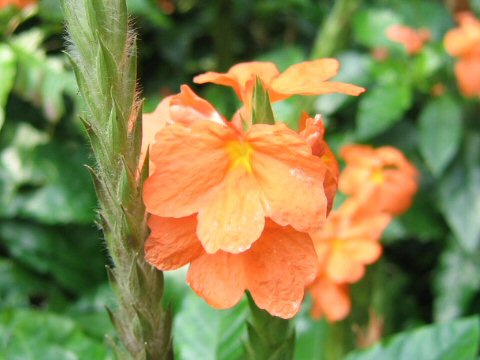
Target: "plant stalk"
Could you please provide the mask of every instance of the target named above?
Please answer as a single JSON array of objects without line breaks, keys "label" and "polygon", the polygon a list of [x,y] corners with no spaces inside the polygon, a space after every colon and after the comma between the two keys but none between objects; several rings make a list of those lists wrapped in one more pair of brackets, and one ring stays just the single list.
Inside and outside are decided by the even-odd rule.
[{"label": "plant stalk", "polygon": [[171,312],[163,310],[162,301],[164,289],[163,273],[150,266],[144,259],[144,242],[148,234],[145,209],[142,198],[143,183],[148,175],[148,157],[143,164],[139,164],[142,136],[141,103],[138,99],[136,71],[136,38],[129,25],[125,0],[63,0],[69,43],[67,54],[71,61],[86,109],[82,119],[91,144],[96,166],[90,169],[99,200],[99,225],[102,229],[113,265],[108,271],[109,278],[118,300],[118,308],[108,311],[124,346],[114,346],[120,359],[157,360],[173,358],[171,344]]}]

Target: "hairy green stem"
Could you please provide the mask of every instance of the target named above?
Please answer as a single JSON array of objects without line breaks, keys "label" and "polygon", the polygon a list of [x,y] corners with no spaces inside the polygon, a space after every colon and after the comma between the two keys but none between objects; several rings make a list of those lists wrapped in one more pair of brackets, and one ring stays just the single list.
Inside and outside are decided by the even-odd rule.
[{"label": "hairy green stem", "polygon": [[142,199],[143,184],[148,172],[148,160],[143,164],[139,164],[142,136],[141,107],[136,88],[136,37],[129,27],[125,0],[64,0],[64,9],[69,41],[68,52],[86,108],[82,121],[88,134],[96,162],[95,169],[89,169],[94,180],[99,202],[99,223],[103,231],[114,266],[108,269],[109,277],[118,299],[118,307],[109,313],[125,347],[115,347],[120,358],[140,360],[172,359],[171,340],[171,323],[170,312],[163,309],[162,302],[164,287],[163,274],[144,261],[144,242],[148,234],[145,209]]}]

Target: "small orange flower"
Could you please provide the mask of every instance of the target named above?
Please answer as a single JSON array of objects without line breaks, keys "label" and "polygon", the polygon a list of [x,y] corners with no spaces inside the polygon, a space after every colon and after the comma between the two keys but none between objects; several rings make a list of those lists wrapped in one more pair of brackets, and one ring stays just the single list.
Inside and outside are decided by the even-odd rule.
[{"label": "small orange flower", "polygon": [[382,250],[379,240],[384,230],[391,221],[391,216],[381,212],[374,214],[362,214],[361,210],[351,213],[349,203],[354,204],[351,200],[347,200],[347,202],[339,209],[332,212],[323,228],[316,232],[310,234],[314,244],[322,271],[328,278],[337,283],[354,283],[360,280],[364,276],[365,270],[365,266],[371,264],[379,259]]},{"label": "small orange flower", "polygon": [[429,29],[418,29],[418,30],[405,26],[399,25],[395,25],[388,28],[387,32],[387,36],[390,40],[398,43],[404,46],[408,54],[413,55],[419,53],[423,48],[426,42],[431,39],[431,35]]},{"label": "small orange flower", "polygon": [[0,9],[4,8],[11,5],[20,8],[26,8],[26,7],[37,3],[37,1],[35,0],[0,0]]},{"label": "small orange flower", "polygon": [[276,65],[270,62],[253,62],[241,63],[234,66],[226,73],[209,72],[199,75],[194,78],[194,82],[201,84],[210,82],[220,85],[229,86],[233,88],[238,96],[246,106],[249,112],[251,108],[251,100],[256,78],[259,77],[262,81],[269,94],[270,100],[274,102],[282,100],[294,95],[318,95],[330,93],[340,93],[357,96],[364,92],[365,88],[346,83],[327,81],[337,74],[340,66],[339,62],[335,59],[319,59],[296,64],[291,66],[282,73],[280,73]]},{"label": "small orange flower", "polygon": [[347,164],[339,181],[339,189],[346,194],[351,196],[363,205],[363,210],[373,212],[384,211],[396,215],[400,214],[410,207],[413,197],[417,190],[417,171],[399,150],[387,146],[376,149],[363,145],[352,145],[342,148],[341,153]]},{"label": "small orange flower", "polygon": [[329,322],[333,322],[343,320],[349,314],[351,307],[351,301],[349,295],[348,284],[339,284],[332,281],[327,277],[323,275],[319,275],[315,280],[308,288],[314,300],[311,312],[311,316],[317,319],[325,316]]},{"label": "small orange flower", "polygon": [[451,56],[461,57],[480,56],[480,21],[471,13],[467,12],[465,13],[461,13],[457,15],[457,20],[460,25],[459,27],[451,30],[447,33],[444,39],[444,44],[447,51]]},{"label": "small orange flower", "polygon": [[451,30],[445,35],[444,43],[446,50],[450,55],[460,57],[455,66],[455,73],[460,90],[466,97],[475,96],[480,96],[480,22],[470,13],[460,13],[457,17],[460,27]]},{"label": "small orange flower", "polygon": [[195,215],[178,219],[170,218],[162,218],[152,215],[148,221],[151,232],[145,247],[147,261],[161,270],[173,270],[191,262],[187,277],[187,282],[197,294],[206,300],[211,306],[222,309],[231,307],[239,302],[245,290],[249,290],[256,304],[273,315],[288,319],[298,313],[304,294],[304,289],[316,276],[318,265],[312,242],[307,234],[296,231],[290,226],[283,227],[270,220],[266,221],[265,228],[260,237],[248,251],[237,254],[221,251],[211,254],[206,252],[196,234],[197,220]]}]

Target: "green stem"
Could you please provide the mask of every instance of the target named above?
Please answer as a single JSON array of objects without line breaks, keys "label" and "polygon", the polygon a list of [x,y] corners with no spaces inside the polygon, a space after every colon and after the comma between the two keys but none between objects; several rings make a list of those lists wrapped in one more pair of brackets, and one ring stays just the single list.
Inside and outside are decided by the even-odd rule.
[{"label": "green stem", "polygon": [[148,160],[143,164],[139,163],[142,137],[141,108],[136,87],[136,39],[129,26],[125,0],[64,0],[64,9],[70,45],[68,51],[86,109],[82,120],[91,143],[96,165],[91,171],[99,200],[99,220],[114,267],[108,270],[111,282],[118,299],[118,308],[109,313],[126,348],[116,348],[119,357],[143,360],[172,358],[171,341],[171,323],[170,312],[163,309],[162,302],[164,288],[163,274],[144,261],[143,250],[144,242],[148,234],[145,209],[142,199],[143,183],[148,174]]},{"label": "green stem", "polygon": [[248,335],[248,342],[246,345],[247,358],[251,360],[289,360],[293,359],[295,344],[295,330],[291,321],[276,317],[271,315],[267,312],[258,308],[252,298],[250,294],[247,294],[251,315],[251,321],[247,323]]},{"label": "green stem", "polygon": [[333,56],[342,47],[345,34],[348,30],[347,26],[356,11],[360,5],[362,0],[337,0],[332,10],[324,22],[317,35],[315,40],[311,54],[311,58],[314,59]]},{"label": "green stem", "polygon": [[[320,27],[313,45],[311,53],[311,59],[325,58],[334,56],[343,46],[349,29],[348,24],[351,20],[356,10],[360,7],[362,0],[336,0],[332,10],[329,14],[321,27]],[[300,111],[310,112],[314,107],[316,97],[306,97],[302,102]]]}]

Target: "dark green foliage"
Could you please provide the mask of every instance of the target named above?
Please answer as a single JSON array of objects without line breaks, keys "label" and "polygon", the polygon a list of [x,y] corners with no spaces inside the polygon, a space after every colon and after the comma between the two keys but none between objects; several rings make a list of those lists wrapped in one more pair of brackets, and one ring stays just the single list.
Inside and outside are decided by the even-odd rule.
[{"label": "dark green foliage", "polygon": [[[279,318],[268,328],[262,311],[250,320],[246,300],[230,311],[217,311],[208,306],[185,286],[183,272],[167,273],[164,306],[173,308],[175,356],[179,359],[241,359],[253,354],[254,344],[261,358],[293,358],[281,347],[297,338],[294,359],[338,360],[357,347],[357,333],[351,329],[366,329],[371,310],[384,319],[383,336],[400,334],[367,351],[351,353],[347,359],[393,359],[404,351],[407,359],[476,359],[478,339],[478,319],[462,317],[480,313],[480,131],[478,98],[466,99],[459,93],[453,71],[455,60],[446,54],[442,42],[445,33],[456,24],[450,10],[440,1],[351,0],[346,9],[354,15],[337,17],[341,22],[326,22],[337,1],[287,0],[248,1],[240,0],[208,2],[196,0],[173,0],[174,12],[166,13],[156,0],[128,0],[128,4],[138,35],[138,80],[128,81],[136,69],[132,61],[112,87],[103,79],[78,79],[82,87],[77,91],[73,69],[64,53],[64,19],[59,0],[41,0],[38,8],[22,12],[12,7],[0,11],[0,359],[114,359],[108,344],[118,341],[105,308],[117,311],[114,294],[107,283],[105,265],[113,267],[96,224],[97,201],[90,171],[94,177],[101,202],[117,207],[115,212],[137,238],[137,252],[126,272],[133,292],[143,296],[146,288],[160,289],[164,281],[158,272],[153,276],[141,262],[144,225],[134,221],[141,209],[125,207],[122,189],[135,183],[133,160],[139,151],[139,142],[126,138],[124,124],[135,95],[118,84],[138,81],[149,113],[165,94],[178,92],[180,83],[188,83],[228,118],[238,109],[239,102],[232,90],[214,85],[192,86],[192,76],[205,71],[225,71],[237,62],[256,60],[275,62],[281,70],[322,53],[340,59],[341,69],[335,80],[367,87],[367,92],[358,98],[337,94],[307,98],[293,97],[255,114],[259,122],[281,121],[296,130],[301,111],[322,114],[327,126],[327,140],[335,152],[349,142],[399,147],[418,168],[420,189],[410,210],[391,224],[384,237],[384,256],[379,264],[369,268],[366,278],[351,288],[353,303],[351,317],[335,326],[324,321],[316,322],[309,317],[310,299],[295,320],[295,331]],[[100,50],[91,44],[107,34],[100,32],[80,41],[83,50],[94,55],[87,68],[99,67],[110,79],[126,40],[125,21],[113,24],[115,41],[100,41]],[[385,30],[395,24],[429,28],[433,38],[419,55],[409,56],[400,45],[387,40]],[[132,308],[135,320],[124,326],[147,337],[154,331],[147,320],[158,309]],[[107,189],[87,143],[89,139],[100,156],[103,168],[118,174],[118,187]],[[153,290],[147,297],[160,307],[162,293]],[[382,60],[371,55],[380,47],[388,51],[389,57]],[[82,100],[92,82],[97,85],[96,96]],[[117,224],[106,215],[99,224],[111,230]],[[432,88],[440,82],[445,88],[444,95],[432,95]],[[110,158],[105,145],[128,155]],[[105,21],[105,11],[98,11],[93,23]],[[93,111],[99,114],[100,122],[93,124],[88,115]],[[480,0],[471,0],[471,6],[480,16]],[[99,133],[109,132],[108,144],[101,143]],[[106,1],[86,1],[98,10]],[[264,103],[264,92],[257,92],[256,102]]]}]

